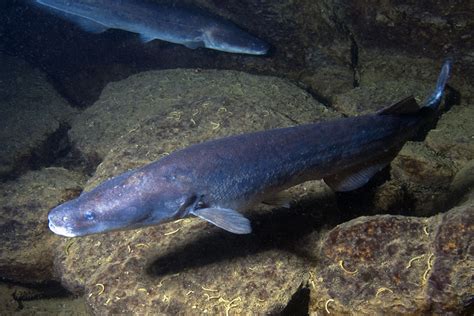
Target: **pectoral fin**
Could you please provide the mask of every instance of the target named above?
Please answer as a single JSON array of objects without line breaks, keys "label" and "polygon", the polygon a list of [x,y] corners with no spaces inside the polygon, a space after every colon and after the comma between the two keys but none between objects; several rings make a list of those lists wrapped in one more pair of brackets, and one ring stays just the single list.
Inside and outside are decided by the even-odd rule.
[{"label": "pectoral fin", "polygon": [[383,163],[374,164],[369,166],[361,167],[358,169],[353,169],[345,171],[344,172],[327,177],[324,178],[325,183],[329,186],[335,191],[340,192],[352,191],[363,186],[378,172],[386,166],[389,162],[381,162]]},{"label": "pectoral fin", "polygon": [[250,221],[235,210],[215,207],[216,208],[207,208],[199,209],[191,211],[191,215],[192,214],[217,226],[223,229],[236,234],[246,234],[251,233],[252,229],[251,228]]}]

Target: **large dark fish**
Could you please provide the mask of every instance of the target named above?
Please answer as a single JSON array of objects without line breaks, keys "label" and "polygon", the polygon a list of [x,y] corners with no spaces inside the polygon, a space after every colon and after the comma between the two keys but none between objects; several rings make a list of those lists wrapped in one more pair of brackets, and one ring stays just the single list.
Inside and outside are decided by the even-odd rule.
[{"label": "large dark fish", "polygon": [[448,60],[443,66],[435,90],[425,101],[421,109],[412,97],[406,99],[375,114],[333,120],[325,122],[238,135],[200,143],[175,152],[157,161],[107,180],[89,192],[85,192],[77,198],[54,208],[49,215],[49,228],[57,234],[72,237],[117,230],[130,229],[154,225],[192,215],[197,216],[228,231],[239,234],[251,233],[250,222],[237,211],[270,199],[280,191],[308,180],[323,179],[336,191],[349,191],[362,186],[377,172],[389,163],[403,146],[437,110],[443,95],[444,88],[452,65]]},{"label": "large dark fish", "polygon": [[260,55],[266,54],[269,48],[268,44],[244,31],[232,23],[223,19],[200,10],[160,4],[141,0],[35,0],[36,3],[73,22],[78,24],[88,31],[98,33],[102,32],[110,28],[124,30],[140,34],[141,39],[145,42],[157,39],[184,45],[190,48],[204,47],[227,52]]}]

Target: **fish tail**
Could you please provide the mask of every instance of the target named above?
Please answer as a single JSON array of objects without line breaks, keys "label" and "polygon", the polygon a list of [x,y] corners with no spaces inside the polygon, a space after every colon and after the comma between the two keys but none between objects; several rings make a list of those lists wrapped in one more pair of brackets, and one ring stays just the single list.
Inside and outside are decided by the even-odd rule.
[{"label": "fish tail", "polygon": [[437,110],[442,99],[447,81],[449,77],[451,71],[452,63],[453,62],[451,58],[447,58],[444,62],[435,87],[434,91],[424,100],[423,104],[423,108],[429,108],[435,110]]}]

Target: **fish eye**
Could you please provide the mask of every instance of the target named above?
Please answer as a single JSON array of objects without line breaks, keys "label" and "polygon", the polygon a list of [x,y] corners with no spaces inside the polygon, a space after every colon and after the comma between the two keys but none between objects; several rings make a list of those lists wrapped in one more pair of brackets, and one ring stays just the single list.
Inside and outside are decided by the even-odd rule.
[{"label": "fish eye", "polygon": [[95,215],[94,213],[90,211],[86,211],[84,214],[84,218],[89,221],[91,221],[95,219]]}]

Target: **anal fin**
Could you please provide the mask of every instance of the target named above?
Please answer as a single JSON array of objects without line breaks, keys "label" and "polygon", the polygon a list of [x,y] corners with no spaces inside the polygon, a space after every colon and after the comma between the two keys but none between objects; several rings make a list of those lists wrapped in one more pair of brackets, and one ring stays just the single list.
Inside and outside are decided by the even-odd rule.
[{"label": "anal fin", "polygon": [[385,167],[389,162],[380,162],[372,165],[355,168],[350,169],[334,175],[324,178],[325,183],[332,188],[335,192],[342,192],[351,191],[359,188],[365,185],[374,175]]},{"label": "anal fin", "polygon": [[261,202],[264,204],[279,207],[288,208],[290,207],[291,197],[289,193],[284,191],[283,191],[272,195],[266,198]]}]

